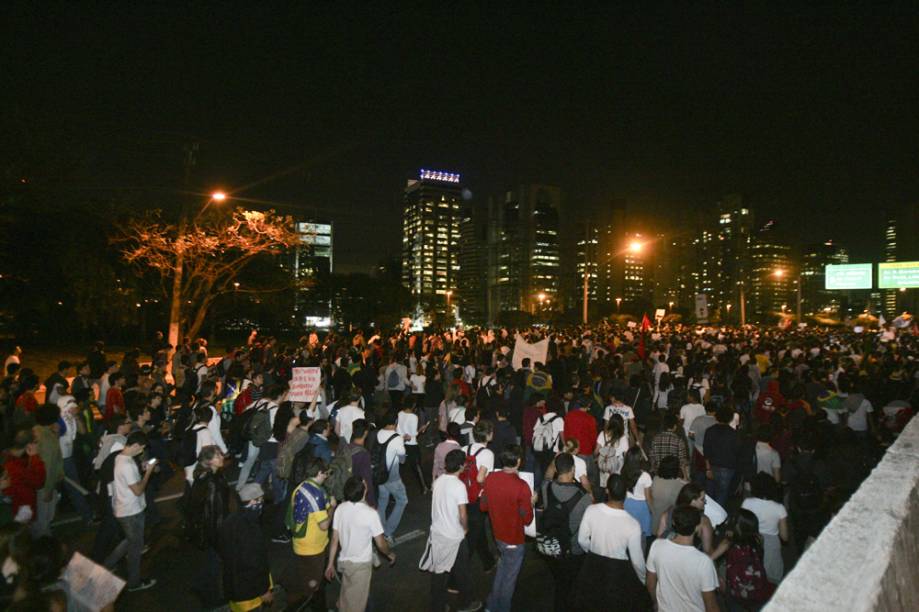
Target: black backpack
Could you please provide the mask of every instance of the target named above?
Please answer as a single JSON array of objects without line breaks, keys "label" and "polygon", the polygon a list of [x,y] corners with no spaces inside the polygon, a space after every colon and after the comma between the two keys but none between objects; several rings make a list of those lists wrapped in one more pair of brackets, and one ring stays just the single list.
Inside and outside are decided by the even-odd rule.
[{"label": "black backpack", "polygon": [[390,442],[400,435],[394,431],[391,436],[381,443],[377,441],[373,446],[371,453],[371,475],[373,485],[378,486],[388,481],[389,477],[390,467],[387,463],[386,458],[386,450]]},{"label": "black backpack", "polygon": [[301,483],[307,479],[306,474],[307,467],[310,461],[315,455],[315,451],[316,445],[308,441],[294,456],[291,462],[291,466],[288,480],[292,483]]},{"label": "black backpack", "polygon": [[208,428],[202,425],[188,430],[182,438],[178,456],[178,462],[183,468],[194,464],[197,460],[197,435],[199,431]]},{"label": "black backpack", "polygon": [[538,551],[545,556],[555,558],[564,557],[570,554],[572,533],[570,529],[570,514],[587,492],[579,484],[575,483],[577,490],[567,501],[561,502],[553,492],[553,483],[548,483],[545,507],[541,515],[539,529],[539,534],[536,541]]}]

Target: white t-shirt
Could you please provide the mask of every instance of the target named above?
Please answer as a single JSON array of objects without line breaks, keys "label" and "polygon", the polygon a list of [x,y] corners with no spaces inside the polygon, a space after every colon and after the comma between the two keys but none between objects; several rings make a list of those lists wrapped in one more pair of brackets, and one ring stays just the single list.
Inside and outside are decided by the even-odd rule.
[{"label": "white t-shirt", "polygon": [[578,532],[578,543],[583,550],[613,559],[630,560],[640,580],[645,583],[645,561],[642,544],[641,524],[624,510],[612,508],[603,503],[591,504],[585,511]]},{"label": "white t-shirt", "polygon": [[[211,404],[210,408],[212,415],[211,419],[208,424],[208,429],[210,432],[212,440],[211,444],[217,445],[222,453],[226,454],[228,449],[223,439],[221,431],[221,418],[215,407]],[[272,417],[272,425],[274,420]]]},{"label": "white t-shirt", "polygon": [[[200,455],[201,449],[210,445],[216,445],[211,433],[209,427],[203,427],[197,424],[187,433],[196,435],[196,448],[195,453],[196,457]],[[194,470],[196,463],[184,467],[185,475],[187,481],[192,484],[194,480]]]},{"label": "white t-shirt", "polygon": [[617,414],[621,416],[625,425],[627,431],[629,426],[628,421],[634,418],[633,408],[621,402],[617,404],[611,404],[606,407],[604,411],[603,420],[608,422],[612,415],[613,414]]},{"label": "white t-shirt", "polygon": [[466,412],[465,407],[461,407],[457,406],[449,409],[448,416],[448,422],[456,423],[461,425],[466,423]]},{"label": "white t-shirt", "polygon": [[[542,423],[546,423],[551,425],[551,438],[554,442],[553,451],[557,452],[561,450],[562,444],[562,435],[564,431],[564,420],[562,416],[556,414],[553,410],[539,416],[536,426]],[[535,439],[535,430],[534,437]]]},{"label": "white t-shirt", "polygon": [[[476,464],[479,469],[485,466],[487,473],[490,473],[494,471],[494,462],[495,458],[494,454],[491,450],[487,449],[485,445],[481,443],[474,443],[463,448],[463,449],[469,457],[475,455]],[[479,449],[483,449],[479,453]]]},{"label": "white t-shirt", "polygon": [[[629,450],[629,440],[628,433],[626,433],[617,441],[612,441],[611,444],[615,446],[617,456],[618,455],[623,455]],[[598,434],[597,441],[597,448],[606,446],[606,433],[602,431]]]},{"label": "white t-shirt", "polygon": [[432,493],[431,514],[432,522],[430,531],[451,540],[462,540],[465,535],[460,519],[459,505],[468,504],[468,497],[465,485],[455,475],[445,474],[433,482]]},{"label": "white t-shirt", "polygon": [[115,459],[114,476],[111,487],[113,513],[116,518],[134,516],[144,511],[146,507],[144,494],[137,496],[129,486],[140,482],[142,478],[134,458],[120,453]]},{"label": "white t-shirt", "polygon": [[352,429],[352,425],[355,420],[366,418],[363,410],[356,405],[349,404],[339,409],[337,417],[337,421],[341,438],[349,442],[351,441]]},{"label": "white t-shirt", "polygon": [[868,400],[863,398],[857,410],[848,416],[847,425],[849,429],[858,432],[867,432],[869,428],[867,420],[867,414],[874,411],[872,404]]},{"label": "white t-shirt", "polygon": [[774,470],[781,468],[781,459],[779,454],[767,443],[758,441],[756,444],[756,450],[757,472],[762,472],[774,477]]},{"label": "white t-shirt", "polygon": [[343,502],[335,511],[333,519],[333,529],[338,532],[341,549],[338,557],[339,561],[349,561],[357,563],[368,563],[372,561],[373,539],[383,533],[383,528],[377,511],[363,502]]},{"label": "white t-shirt", "polygon": [[383,444],[394,435],[396,436],[389,443],[386,448],[386,464],[388,467],[391,475],[399,473],[398,468],[399,464],[404,460],[406,453],[404,440],[400,434],[396,431],[385,429],[381,429],[376,434],[378,443]]},{"label": "white t-shirt", "polygon": [[572,455],[574,462],[575,480],[580,481],[581,478],[587,476],[587,468],[586,461],[582,458],[577,455]]},{"label": "white t-shirt", "polygon": [[657,578],[656,596],[659,612],[705,612],[705,606],[702,593],[715,591],[719,584],[718,576],[712,561],[706,554],[689,545],[678,544],[668,539],[657,539],[652,544],[648,557],[647,570],[656,574]]},{"label": "white t-shirt", "polygon": [[410,378],[410,382],[413,394],[423,395],[425,392],[426,375],[413,374]]},{"label": "white t-shirt", "polygon": [[688,436],[691,425],[696,418],[705,414],[705,409],[703,405],[690,403],[681,407],[679,415],[682,421],[685,434]]},{"label": "white t-shirt", "polygon": [[759,521],[759,532],[763,535],[779,536],[779,522],[788,516],[785,508],[782,504],[769,500],[765,500],[758,498],[747,498],[743,502],[741,507],[754,513],[757,517]]},{"label": "white t-shirt", "polygon": [[652,479],[649,473],[643,471],[636,483],[632,491],[627,492],[627,497],[634,500],[645,501],[646,499],[645,490],[652,485]]},{"label": "white t-shirt", "polygon": [[400,411],[398,414],[397,426],[396,431],[401,435],[410,435],[409,439],[405,441],[405,445],[417,446],[418,420],[418,416],[412,412]]}]

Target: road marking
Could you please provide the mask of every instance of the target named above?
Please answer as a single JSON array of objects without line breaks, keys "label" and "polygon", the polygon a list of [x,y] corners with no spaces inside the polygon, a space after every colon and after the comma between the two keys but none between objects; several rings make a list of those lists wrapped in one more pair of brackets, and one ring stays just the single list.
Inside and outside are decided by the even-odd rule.
[{"label": "road marking", "polygon": [[422,537],[426,535],[426,531],[416,529],[395,538],[394,541],[394,547],[399,545],[416,539]]}]

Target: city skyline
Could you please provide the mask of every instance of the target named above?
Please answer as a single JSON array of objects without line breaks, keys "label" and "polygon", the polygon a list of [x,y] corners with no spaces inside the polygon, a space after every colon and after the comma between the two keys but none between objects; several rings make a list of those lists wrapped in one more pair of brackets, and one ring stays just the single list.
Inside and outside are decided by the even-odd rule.
[{"label": "city skyline", "polygon": [[[403,9],[396,7],[321,12],[304,7],[283,11],[171,8],[112,11],[73,8],[45,14],[13,2],[9,22],[21,32],[8,46],[5,78],[14,94],[3,101],[4,133],[11,138],[5,164],[39,185],[52,185],[64,198],[127,199],[150,208],[189,192],[221,186],[242,197],[298,210],[304,215],[333,218],[337,230],[336,265],[339,270],[369,270],[382,254],[398,254],[402,182],[417,168],[449,168],[461,175],[478,204],[514,185],[538,183],[558,186],[565,194],[570,218],[583,217],[620,198],[652,219],[676,219],[731,192],[741,194],[791,242],[808,243],[834,239],[849,245],[853,259],[866,260],[883,248],[882,217],[919,202],[916,144],[906,136],[917,132],[915,12],[799,7],[796,11],[638,12],[588,6],[518,12],[511,7]],[[190,140],[201,144],[189,187],[183,187],[182,147]]]}]

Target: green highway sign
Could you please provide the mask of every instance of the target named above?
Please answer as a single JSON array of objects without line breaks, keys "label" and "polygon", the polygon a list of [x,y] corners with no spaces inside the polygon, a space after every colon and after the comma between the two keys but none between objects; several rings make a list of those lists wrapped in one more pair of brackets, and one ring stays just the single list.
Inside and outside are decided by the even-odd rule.
[{"label": "green highway sign", "polygon": [[825,289],[830,290],[840,290],[871,289],[873,285],[872,280],[872,270],[873,266],[870,264],[863,264],[825,265]]},{"label": "green highway sign", "polygon": [[911,262],[891,262],[878,264],[878,287],[884,289],[915,288],[919,288],[919,261]]}]

